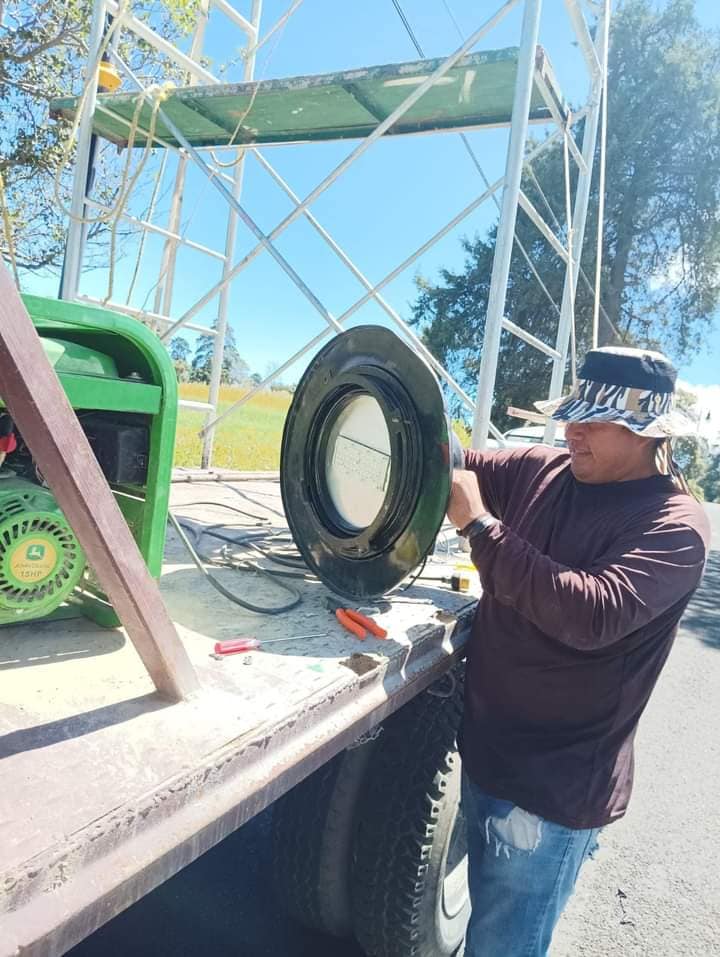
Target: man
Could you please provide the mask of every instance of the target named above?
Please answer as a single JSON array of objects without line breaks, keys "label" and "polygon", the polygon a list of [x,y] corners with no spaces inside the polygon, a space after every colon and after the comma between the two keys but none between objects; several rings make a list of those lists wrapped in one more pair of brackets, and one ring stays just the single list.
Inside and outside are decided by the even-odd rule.
[{"label": "man", "polygon": [[679,620],[702,575],[710,531],[702,506],[690,495],[670,453],[670,437],[687,432],[692,424],[673,408],[676,371],[662,355],[641,350],[605,348],[588,353],[571,396],[537,406],[565,426],[569,452],[542,446],[466,454],[466,470],[455,473],[448,516],[468,538],[483,587],[468,652],[465,711],[460,748],[464,764],[463,807],[467,823],[472,910],[465,952],[468,957],[539,957],[547,953],[555,925],[571,893],[584,860],[594,851],[599,830],[625,813],[633,784],[633,742],[637,724],[670,650]]}]

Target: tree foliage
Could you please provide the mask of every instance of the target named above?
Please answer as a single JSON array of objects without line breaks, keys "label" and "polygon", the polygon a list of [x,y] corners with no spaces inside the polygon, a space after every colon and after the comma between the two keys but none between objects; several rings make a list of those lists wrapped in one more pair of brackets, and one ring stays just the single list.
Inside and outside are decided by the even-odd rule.
[{"label": "tree foliage", "polygon": [[[228,324],[226,330],[221,377],[221,384],[234,384],[244,382],[249,376],[250,371],[247,364],[239,355],[232,326]],[[210,383],[214,336],[204,335],[198,338],[191,369],[191,381]],[[213,323],[212,328],[216,331],[218,323],[217,318]]]},{"label": "tree foliage", "polygon": [[[694,16],[692,0],[669,0],[660,11],[648,0],[625,0],[615,12],[612,24],[608,82],[607,182],[603,254],[601,344],[621,342],[665,349],[676,361],[684,361],[700,348],[720,299],[720,36],[700,28]],[[464,239],[465,263],[461,271],[442,270],[438,283],[420,279],[411,321],[420,326],[427,345],[469,391],[474,392],[480,364],[495,239],[495,229],[487,235]],[[546,393],[550,374],[550,360],[508,333],[503,333],[492,421],[505,429],[512,424],[505,411],[509,404],[526,407]],[[554,343],[557,315],[516,246],[513,251],[505,315],[547,343]],[[561,147],[550,147],[533,164],[535,179],[526,175],[522,187],[564,242],[564,167]],[[561,301],[564,266],[522,211],[518,216],[517,233],[556,304]],[[576,320],[579,352],[589,345],[594,295],[582,279],[577,287]],[[597,172],[592,190],[582,262],[587,276],[594,277],[598,197]]]},{"label": "tree foliage", "polygon": [[[63,168],[63,150],[71,127],[67,121],[50,119],[49,104],[53,98],[81,93],[87,56],[87,41],[92,3],[84,0],[0,0],[0,165],[12,227],[12,239],[20,269],[36,271],[61,265],[65,236],[65,215],[55,199],[55,176],[61,167],[60,187],[63,204],[68,206],[73,159]],[[197,0],[133,0],[133,15],[152,22],[152,27],[171,40],[189,28]],[[120,51],[126,61],[145,76],[177,80],[181,77],[143,41],[135,39],[132,44],[121,42]],[[111,144],[102,144],[97,156],[93,195],[100,203],[111,204],[116,194],[121,161]],[[91,226],[88,239],[98,241],[104,230]],[[7,258],[7,244],[2,237],[3,256]]]}]

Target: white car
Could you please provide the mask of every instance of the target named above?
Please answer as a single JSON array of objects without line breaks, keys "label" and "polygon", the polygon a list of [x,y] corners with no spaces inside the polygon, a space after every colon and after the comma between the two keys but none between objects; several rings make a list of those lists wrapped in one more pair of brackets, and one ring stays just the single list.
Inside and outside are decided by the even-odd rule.
[{"label": "white car", "polygon": [[[544,425],[526,425],[506,431],[503,436],[507,447],[515,447],[543,443]],[[554,443],[555,447],[567,448],[563,426],[557,424]],[[490,437],[487,444],[487,448],[501,448],[500,443]]]}]

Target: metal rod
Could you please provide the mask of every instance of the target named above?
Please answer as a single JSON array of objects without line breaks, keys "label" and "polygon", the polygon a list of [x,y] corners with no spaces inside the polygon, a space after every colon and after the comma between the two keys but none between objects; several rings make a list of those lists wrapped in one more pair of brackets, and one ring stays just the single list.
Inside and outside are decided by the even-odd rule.
[{"label": "metal rod", "polygon": [[560,353],[554,348],[548,345],[541,340],[514,323],[506,317],[502,317],[502,328],[511,333],[536,349],[552,358],[556,359],[560,359]]},{"label": "metal rod", "polygon": [[603,42],[602,65],[603,85],[602,94],[600,124],[600,146],[599,169],[598,198],[598,214],[595,281],[592,328],[592,344],[595,349],[599,344],[599,313],[601,289],[605,192],[606,163],[607,121],[608,108],[607,103],[607,70],[609,39],[609,18],[610,0],[605,0],[605,9],[603,27]]},{"label": "metal rod", "polygon": [[[87,295],[78,295],[78,300],[88,302],[112,310],[136,317],[142,320],[149,319],[154,323],[172,324],[174,320],[167,316],[150,311],[130,306],[125,304],[98,298]],[[196,324],[189,324],[185,328],[199,333],[204,336],[214,337],[217,333],[211,328]]]},{"label": "metal rod", "polygon": [[99,67],[98,54],[103,38],[106,11],[105,0],[94,0],[88,43],[88,70],[94,65],[94,74],[87,78],[88,86],[84,113],[79,122],[78,129],[75,164],[68,230],[66,242],[60,299],[73,300],[77,295],[84,252],[84,228],[85,198],[89,166],[93,119],[97,94],[97,83]]},{"label": "metal rod", "polygon": [[[600,100],[604,84],[604,78],[601,73],[595,80],[590,107],[584,129],[582,150],[588,167],[588,172],[579,174],[576,190],[575,206],[573,216],[574,253],[575,264],[571,274],[566,271],[561,307],[561,315],[557,333],[556,346],[561,358],[553,362],[548,399],[560,397],[563,387],[572,320],[571,305],[574,301],[578,277],[578,266],[584,239],[592,176],[592,163],[595,152],[600,111]],[[598,24],[598,59],[603,62],[606,48],[609,24],[609,12],[606,8]],[[553,445],[556,427],[552,419],[548,419],[545,427],[544,442]]]},{"label": "metal rod", "polygon": [[568,262],[568,252],[524,192],[520,190],[518,198],[519,205],[531,220],[553,248],[560,258],[566,263]]},{"label": "metal rod", "polygon": [[258,28],[254,20],[250,22],[226,0],[210,0],[210,3],[236,24],[242,30],[246,33],[251,40],[255,40],[258,34]]},{"label": "metal rod", "polygon": [[567,11],[582,53],[590,71],[591,77],[595,78],[602,73],[602,68],[584,15],[577,0],[564,0]]},{"label": "metal rod", "polygon": [[208,402],[204,402],[192,400],[180,399],[179,398],[178,403],[179,406],[197,411],[214,411],[216,407]]},{"label": "metal rod", "polygon": [[246,57],[255,56],[257,52],[279,29],[285,25],[290,18],[303,2],[303,0],[295,0],[290,7],[268,31],[262,39],[246,51]]},{"label": "metal rod", "polygon": [[[180,244],[219,260],[224,260],[223,253],[185,238],[181,235],[142,219],[123,212],[119,217],[143,229],[166,237],[175,240]],[[108,212],[112,212],[111,208],[104,204],[85,198],[86,205],[96,209]]]},{"label": "metal rod", "polygon": [[[337,320],[314,294],[275,246],[269,237],[261,229],[225,185],[213,178],[211,168],[187,140],[184,135],[163,110],[159,109],[158,114],[166,126],[191,157],[199,168],[211,178],[216,189],[221,193],[243,222],[258,240],[260,246],[268,251],[301,292],[331,326],[338,331],[343,331]],[[181,324],[181,319],[160,337],[166,339]],[[225,283],[230,281],[232,270]]]},{"label": "metal rod", "polygon": [[[217,319],[217,335],[213,344],[208,401],[212,408],[206,420],[207,431],[204,432],[201,456],[201,468],[207,468],[211,466],[214,437],[214,430],[211,426],[219,402],[219,398],[227,331],[231,284],[227,283],[220,292]],[[238,211],[231,205],[228,215],[222,276],[228,275],[232,268],[232,260],[235,254],[239,218]],[[238,159],[233,170],[232,196],[238,204],[242,193],[245,159],[245,151],[239,151]],[[262,0],[253,0],[251,16],[255,36],[259,35],[259,28],[262,11]],[[253,51],[245,60],[243,75],[244,81],[251,81],[254,76],[256,56]]]},{"label": "metal rod", "polygon": [[[402,116],[473,46],[491,29],[517,4],[520,0],[506,0],[502,7],[477,30],[427,78],[387,117],[313,190],[306,197],[300,204],[267,235],[266,239],[272,242],[290,225],[356,160]],[[186,318],[190,318],[216,296],[224,284],[231,280],[247,267],[262,250],[265,244],[261,241],[233,267],[230,273],[216,284],[181,317],[180,323]],[[164,118],[164,113],[159,111]]]},{"label": "metal rod", "polygon": [[[415,348],[455,392],[470,410],[474,409],[474,402],[427,348],[422,341],[394,309],[377,291],[373,291],[373,285],[309,210],[305,210],[303,215],[363,286],[372,293],[372,297],[412,343]],[[299,198],[281,176],[262,155],[260,151],[253,149],[253,154],[257,160],[283,190],[293,203],[300,204]]]},{"label": "metal rod", "polygon": [[[164,244],[154,299],[154,311],[167,315],[171,313],[178,242],[171,239]],[[176,234],[180,232],[187,164],[188,160],[185,155],[181,155],[178,161],[168,219],[168,231]],[[201,55],[209,17],[209,0],[201,0],[198,10],[198,17],[193,35],[190,52],[190,58],[194,63]],[[191,73],[188,80],[191,86],[197,85],[197,78]]]},{"label": "metal rod", "polygon": [[[145,41],[159,51],[163,53],[198,79],[208,84],[215,84],[219,82],[213,74],[199,65],[170,42],[154,31],[142,21],[128,13],[123,20],[123,26]],[[109,11],[116,15],[121,6],[115,0],[104,0]]]},{"label": "metal rod", "polygon": [[[536,70],[535,81],[552,116],[557,125],[564,129],[568,126],[567,118],[563,116],[559,109],[556,101],[549,88],[544,75],[541,70]],[[578,167],[581,171],[585,171],[585,163],[581,152],[572,136],[568,136],[568,146]]]},{"label": "metal rod", "polygon": [[[337,320],[342,324],[371,299],[373,295],[391,282],[475,210],[503,185],[504,177],[501,177],[478,197],[469,204],[409,256],[391,271],[370,290],[353,303]],[[227,408],[215,421],[215,425],[235,410],[243,405],[279,376],[309,351],[325,339],[330,333],[331,329],[324,329],[314,337],[289,359],[265,378],[246,395]],[[531,161],[544,152],[560,135],[560,130],[555,130],[548,138],[534,147],[527,156],[527,160]]]},{"label": "metal rod", "polygon": [[486,445],[500,346],[500,341],[515,228],[534,74],[535,57],[542,0],[526,0],[522,25],[519,56],[506,165],[502,212],[498,226],[489,293],[472,436],[473,448],[483,449]]}]

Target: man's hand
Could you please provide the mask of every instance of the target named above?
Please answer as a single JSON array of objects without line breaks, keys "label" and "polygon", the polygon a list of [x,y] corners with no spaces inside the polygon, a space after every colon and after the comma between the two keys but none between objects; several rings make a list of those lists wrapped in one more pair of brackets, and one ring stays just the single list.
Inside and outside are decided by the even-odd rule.
[{"label": "man's hand", "polygon": [[462,530],[473,521],[488,512],[483,502],[477,478],[474,472],[463,470],[454,470],[452,487],[447,512],[448,518],[458,530]]}]

